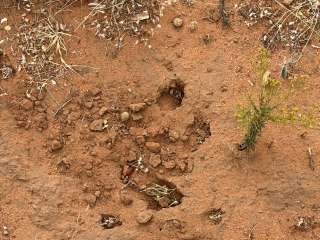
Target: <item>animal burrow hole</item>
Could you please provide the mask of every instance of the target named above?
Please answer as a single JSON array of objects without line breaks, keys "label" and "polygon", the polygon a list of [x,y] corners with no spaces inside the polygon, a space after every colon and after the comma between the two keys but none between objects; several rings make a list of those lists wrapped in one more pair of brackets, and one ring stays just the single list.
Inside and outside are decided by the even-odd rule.
[{"label": "animal burrow hole", "polygon": [[170,82],[170,83],[159,89],[159,96],[157,100],[158,105],[159,105],[161,110],[166,111],[171,111],[175,109],[180,106],[181,106],[183,99],[185,95],[184,88],[185,84],[182,81],[178,80],[174,80]]},{"label": "animal burrow hole", "polygon": [[176,185],[171,182],[168,181],[163,179],[155,179],[157,180],[147,185],[142,190],[142,194],[143,192],[145,196],[148,203],[148,207],[151,209],[160,210],[164,208],[174,207],[178,205],[182,202],[183,194],[177,189]]}]

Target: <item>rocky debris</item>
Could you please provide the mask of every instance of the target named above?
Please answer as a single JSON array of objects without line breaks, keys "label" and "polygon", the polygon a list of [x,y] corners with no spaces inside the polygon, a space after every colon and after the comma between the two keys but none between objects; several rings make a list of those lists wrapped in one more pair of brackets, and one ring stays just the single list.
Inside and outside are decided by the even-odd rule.
[{"label": "rocky debris", "polygon": [[135,113],[140,111],[144,109],[146,107],[146,103],[137,103],[135,104],[131,104],[130,103],[129,108],[132,112],[136,112]]},{"label": "rocky debris", "polygon": [[161,145],[159,143],[153,142],[146,142],[146,145],[145,145],[148,150],[154,153],[159,153],[161,149]]},{"label": "rocky debris", "polygon": [[197,21],[191,21],[189,25],[189,30],[192,34],[194,32],[198,29],[198,25]]},{"label": "rocky debris", "polygon": [[89,129],[92,131],[103,131],[107,126],[107,121],[103,119],[97,119],[99,120],[95,120],[90,123]]},{"label": "rocky debris", "polygon": [[139,224],[146,224],[151,221],[151,220],[153,217],[153,212],[150,210],[146,210],[141,212],[137,215],[136,219]]},{"label": "rocky debris", "polygon": [[138,231],[127,231],[124,230],[120,231],[116,231],[112,233],[108,234],[108,236],[103,240],[137,240],[141,238],[141,236],[136,232]]},{"label": "rocky debris", "polygon": [[161,164],[161,159],[160,155],[152,154],[150,156],[149,163],[152,167],[156,168],[157,167]]},{"label": "rocky debris", "polygon": [[179,17],[175,17],[172,22],[173,26],[176,28],[181,28],[183,25],[183,19]]},{"label": "rocky debris", "polygon": [[127,112],[122,112],[120,116],[121,121],[124,122],[128,121],[130,117],[130,114]]},{"label": "rocky debris", "polygon": [[222,218],[225,213],[225,211],[224,211],[220,208],[214,208],[210,210],[208,215],[209,219],[210,220],[216,225],[220,223],[222,220]]},{"label": "rocky debris", "polygon": [[100,107],[99,114],[101,116],[102,116],[107,113],[108,109],[107,107],[102,107],[101,109]]},{"label": "rocky debris", "polygon": [[128,196],[128,192],[126,191],[121,191],[119,195],[120,202],[125,206],[128,206],[132,204],[133,200],[133,199]]},{"label": "rocky debris", "polygon": [[51,151],[57,151],[63,148],[63,143],[62,145],[61,141],[55,140],[53,140],[51,144],[51,148],[50,146]]},{"label": "rocky debris", "polygon": [[22,109],[26,110],[30,110],[32,109],[34,105],[32,101],[28,99],[23,99],[21,103],[21,105]]},{"label": "rocky debris", "polygon": [[101,214],[101,218],[100,223],[103,228],[108,229],[114,228],[114,227],[122,225],[122,224],[121,220],[117,217],[112,215],[106,214]]}]

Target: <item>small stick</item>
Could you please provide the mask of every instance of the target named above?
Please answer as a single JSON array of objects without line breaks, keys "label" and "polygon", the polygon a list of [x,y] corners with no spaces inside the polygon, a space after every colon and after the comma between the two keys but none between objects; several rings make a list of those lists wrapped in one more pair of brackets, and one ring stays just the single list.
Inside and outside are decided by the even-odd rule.
[{"label": "small stick", "polygon": [[307,150],[309,161],[309,166],[312,171],[316,170],[315,169],[315,162],[313,153],[311,147],[308,147],[308,152]]},{"label": "small stick", "polygon": [[223,24],[223,25],[228,26],[229,24],[229,20],[227,14],[225,10],[225,0],[219,0],[219,11],[222,18]]},{"label": "small stick", "polygon": [[71,96],[71,98],[64,102],[57,110],[54,114],[54,117],[56,117],[67,104],[71,102],[73,98]]}]

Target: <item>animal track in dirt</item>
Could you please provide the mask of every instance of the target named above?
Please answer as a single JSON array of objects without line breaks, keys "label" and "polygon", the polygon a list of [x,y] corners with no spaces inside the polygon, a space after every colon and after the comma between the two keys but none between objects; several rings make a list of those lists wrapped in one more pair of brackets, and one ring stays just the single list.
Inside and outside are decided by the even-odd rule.
[{"label": "animal track in dirt", "polygon": [[164,87],[159,89],[159,96],[157,100],[158,105],[160,106],[160,110],[167,111],[171,111],[175,109],[181,105],[185,94],[184,89],[184,83],[181,81],[176,80],[172,80],[168,85]]}]

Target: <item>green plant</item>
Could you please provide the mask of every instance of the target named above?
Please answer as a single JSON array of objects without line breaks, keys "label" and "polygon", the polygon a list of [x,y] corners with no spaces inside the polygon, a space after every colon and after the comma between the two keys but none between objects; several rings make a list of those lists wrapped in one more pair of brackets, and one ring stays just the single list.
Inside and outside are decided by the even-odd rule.
[{"label": "green plant", "polygon": [[289,99],[293,94],[294,91],[300,91],[305,89],[305,84],[306,78],[302,77],[294,76],[290,83],[289,88],[287,92],[282,88],[279,80],[273,79],[270,77],[270,73],[267,69],[269,64],[269,55],[267,49],[262,49],[257,62],[254,67],[260,80],[259,89],[259,95],[255,98],[249,97],[249,102],[246,106],[239,107],[236,116],[241,124],[243,125],[246,130],[244,137],[238,148],[241,151],[254,148],[257,138],[261,133],[267,122],[271,122],[289,124],[300,125],[311,128],[319,127],[319,106],[315,106],[309,107],[304,110],[303,111],[293,104],[289,104]]},{"label": "green plant", "polygon": [[277,105],[276,101],[274,101],[276,95],[279,89],[280,85],[280,81],[270,78],[270,71],[265,71],[261,78],[260,84],[259,95],[257,101],[255,101],[250,97],[249,105],[242,108],[238,111],[237,115],[241,122],[245,125],[246,129],[246,133],[243,140],[239,146],[239,150],[252,149],[256,142],[257,137],[260,135],[262,130],[267,122],[273,120],[273,112]]}]

